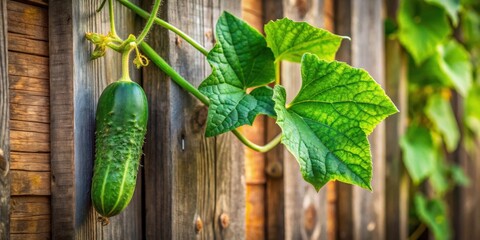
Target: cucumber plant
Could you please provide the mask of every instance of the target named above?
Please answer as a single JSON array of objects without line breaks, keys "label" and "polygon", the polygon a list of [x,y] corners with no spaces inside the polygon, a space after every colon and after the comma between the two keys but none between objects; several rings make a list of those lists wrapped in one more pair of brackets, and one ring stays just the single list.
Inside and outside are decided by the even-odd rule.
[{"label": "cucumber plant", "polygon": [[[467,0],[459,1],[448,0],[444,1],[434,0],[401,0],[397,19],[398,27],[389,33],[388,37],[397,38],[404,47],[409,56],[408,74],[409,90],[409,127],[400,142],[404,153],[403,161],[413,183],[414,198],[412,202],[416,220],[422,222],[413,227],[410,239],[418,239],[428,226],[436,239],[449,239],[453,236],[449,220],[448,206],[444,196],[455,187],[468,184],[468,179],[459,165],[447,160],[447,154],[452,154],[459,146],[461,139],[459,127],[463,127],[456,119],[451,103],[452,95],[456,92],[459,99],[465,98],[465,136],[472,136],[480,128],[480,115],[478,109],[479,90],[478,60],[480,33],[480,4],[476,1]],[[426,196],[422,190],[424,185],[429,186],[430,191]],[[463,142],[468,143],[468,138]]]},{"label": "cucumber plant", "polygon": [[[176,33],[205,56],[212,69],[211,73],[197,88],[191,84],[178,73],[144,41],[122,40],[114,34],[113,0],[109,0],[111,28],[110,33],[106,35],[91,33],[87,37],[96,47],[92,57],[102,56],[108,47],[121,52],[133,41],[137,56],[134,61],[140,66],[146,65],[146,57],[167,74],[179,85],[209,107],[205,136],[211,137],[231,131],[247,146],[259,152],[267,152],[281,142],[297,158],[303,178],[318,190],[329,181],[334,180],[357,185],[363,188],[371,190],[372,166],[370,147],[367,137],[380,122],[390,115],[399,112],[379,84],[364,70],[333,60],[342,41],[349,37],[339,36],[304,22],[296,22],[286,18],[270,22],[265,25],[265,36],[242,20],[227,12],[221,15],[216,25],[216,45],[209,51],[174,26],[156,17],[159,1],[155,2],[154,10],[150,14],[127,0],[116,0],[148,21],[144,32],[153,22]],[[265,115],[275,119],[283,132],[264,146],[258,146],[247,139],[235,129],[243,125],[250,125],[258,115]],[[280,81],[280,64],[282,60],[301,64],[302,87],[293,101],[287,103],[286,92]],[[92,197],[96,198],[99,193],[92,191]],[[103,40],[96,42],[92,36]],[[115,146],[110,146],[111,152],[115,151]],[[103,214],[101,208],[96,210]]]}]

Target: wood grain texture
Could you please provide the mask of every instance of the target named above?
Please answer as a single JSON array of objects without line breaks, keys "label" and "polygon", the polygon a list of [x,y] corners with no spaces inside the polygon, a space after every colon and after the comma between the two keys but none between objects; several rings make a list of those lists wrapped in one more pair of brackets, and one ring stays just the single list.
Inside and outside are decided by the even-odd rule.
[{"label": "wood grain texture", "polygon": [[[285,199],[284,192],[285,192],[283,175],[284,167],[284,147],[280,145],[266,153],[266,169],[270,170],[267,175],[266,184],[266,191],[265,195],[266,201],[266,239],[285,239]],[[280,5],[278,0],[263,0],[263,22],[267,22],[271,20],[275,20],[283,17],[285,8],[284,7],[283,0]],[[266,135],[265,140],[267,141],[277,136],[281,131],[273,119],[268,119],[266,122]]]},{"label": "wood grain texture", "polygon": [[27,171],[11,170],[11,195],[13,196],[32,195],[36,195],[47,196],[51,194],[50,179],[50,172],[38,172],[34,171],[34,172]]},{"label": "wood grain texture", "polygon": [[16,1],[8,1],[7,9],[9,13],[8,18],[9,23],[8,28],[8,32],[19,34],[26,38],[30,39],[48,41],[48,13],[47,8],[35,6],[31,5],[27,2],[24,3]]},{"label": "wood grain texture", "polygon": [[[125,211],[110,220],[110,224],[104,228],[97,221],[97,215],[91,206],[90,191],[94,153],[94,118],[97,99],[102,91],[107,85],[120,77],[120,55],[111,51],[104,58],[94,61],[89,60],[92,47],[84,38],[85,32],[97,32],[105,34],[109,31],[108,12],[95,13],[99,2],[94,0],[87,1],[49,1],[49,12],[56,13],[49,16],[50,43],[49,47],[50,55],[50,87],[52,166],[52,238],[57,239],[129,239],[142,238],[142,222],[141,183],[138,184],[132,201]],[[117,4],[115,8],[116,23],[122,28],[117,28],[119,36],[125,37],[129,33],[136,33],[135,17],[132,12]],[[134,70],[132,65],[131,78],[139,81],[139,71]]]},{"label": "wood grain texture", "polygon": [[[339,184],[338,197],[339,201],[338,210],[338,238],[343,239],[385,239],[385,216],[384,211],[385,203],[385,126],[382,122],[369,137],[371,146],[373,165],[373,178],[372,182],[373,192],[369,192],[361,188]],[[382,12],[382,1],[373,1],[363,2],[343,0],[335,2],[336,29],[338,34],[351,36],[352,42],[338,52],[339,60],[350,62],[353,66],[366,69],[378,83],[384,86],[384,46]]]},{"label": "wood grain texture", "polygon": [[[204,132],[207,109],[191,96],[176,85],[156,68],[150,67],[144,71],[144,86],[151,106],[149,112],[150,118],[145,149],[145,185],[146,239],[183,239],[244,238],[244,196],[243,163],[242,154],[234,151],[239,146],[233,145],[231,137],[227,135],[216,138],[205,139]],[[163,1],[161,17],[184,31],[209,49],[213,46],[213,39],[214,24],[223,9],[228,9],[238,16],[240,1],[196,1]],[[209,74],[210,68],[202,55],[182,40],[162,29],[156,29],[150,34],[148,42],[183,76],[196,86]],[[229,215],[229,225],[225,228],[219,228],[219,216],[223,214]],[[148,1],[144,6],[150,6]]]},{"label": "wood grain texture", "polygon": [[[266,217],[265,204],[266,206],[265,192],[266,182],[265,153],[261,153],[244,146],[245,162],[246,196],[246,239],[265,239],[266,233]],[[260,32],[263,32],[263,2],[254,0],[242,0],[242,16],[243,20],[250,24]],[[258,116],[251,126],[244,126],[240,128],[241,133],[251,141],[259,145],[265,145],[266,120],[266,116]]]},{"label": "wood grain texture", "polygon": [[10,226],[9,212],[10,192],[10,176],[9,171],[10,165],[9,151],[10,153],[9,144],[9,92],[8,69],[8,65],[7,30],[7,0],[0,0],[0,239],[8,239]]},{"label": "wood grain texture", "polygon": [[[327,224],[328,221],[327,216],[327,187],[323,188],[317,193],[313,187],[304,180],[301,175],[298,163],[294,157],[285,149],[284,173],[285,189],[285,239],[328,239]],[[315,1],[284,1],[285,16],[296,21],[305,21],[317,27],[324,27],[325,20],[323,0],[317,0]],[[282,84],[286,87],[287,93],[287,102],[290,102],[300,89],[302,81],[300,75],[300,65],[286,62],[282,62]]]}]

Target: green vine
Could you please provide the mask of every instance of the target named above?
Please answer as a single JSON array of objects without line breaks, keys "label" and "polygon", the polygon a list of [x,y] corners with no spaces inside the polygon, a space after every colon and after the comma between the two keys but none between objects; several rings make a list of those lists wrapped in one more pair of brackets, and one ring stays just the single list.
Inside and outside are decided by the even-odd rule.
[{"label": "green vine", "polygon": [[[479,66],[471,52],[478,51],[478,44],[473,45],[470,43],[480,40],[479,30],[480,26],[480,4],[473,1],[402,0],[398,12],[397,25],[395,30],[389,29],[389,37],[398,39],[409,55],[408,75],[409,117],[409,125],[407,131],[400,141],[404,154],[403,160],[414,186],[415,191],[413,203],[417,219],[421,222],[417,230],[413,231],[410,239],[417,239],[422,234],[426,227],[431,230],[436,239],[452,239],[452,230],[450,225],[445,195],[454,188],[468,184],[468,179],[461,168],[453,162],[447,160],[447,155],[457,150],[462,139],[459,128],[474,129],[478,126],[468,124],[468,122],[479,122],[480,115],[478,110],[474,110],[470,107],[472,99],[478,99],[480,93],[474,89],[479,89],[478,74],[474,72]],[[466,104],[465,118],[466,126],[461,126],[455,117],[451,102],[453,93],[458,98],[463,98]],[[431,190],[425,195],[422,190],[426,185]],[[466,16],[475,16],[476,22]],[[463,137],[465,143],[469,134],[467,130],[467,135]],[[470,30],[464,27],[470,25]]]}]

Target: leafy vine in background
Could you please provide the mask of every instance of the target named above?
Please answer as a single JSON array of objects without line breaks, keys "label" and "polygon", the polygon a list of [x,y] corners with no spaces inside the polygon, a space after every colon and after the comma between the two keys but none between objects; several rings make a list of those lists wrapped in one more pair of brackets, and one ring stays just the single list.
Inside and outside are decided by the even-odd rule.
[{"label": "leafy vine in background", "polygon": [[[131,34],[128,39],[122,40],[115,32],[113,6],[113,0],[108,0],[111,29],[109,34],[87,33],[86,37],[96,46],[92,54],[93,59],[104,56],[107,47],[119,52],[125,52],[126,46],[132,45],[136,53],[135,63],[138,67],[145,66],[149,59],[181,87],[209,107],[205,136],[211,137],[231,131],[247,146],[260,152],[269,151],[281,141],[296,158],[299,163],[303,178],[318,190],[330,180],[336,180],[356,185],[371,190],[372,166],[370,147],[367,137],[377,125],[388,116],[398,111],[383,90],[366,71],[333,60],[344,37],[333,34],[323,29],[316,28],[304,22],[295,22],[286,18],[270,22],[265,25],[265,36],[242,20],[227,12],[223,13],[218,20],[215,33],[216,45],[209,51],[176,27],[140,8],[127,0],[116,0],[148,21],[147,26],[137,39]],[[212,72],[197,88],[191,84],[177,72],[143,40],[153,22],[174,32],[204,55],[211,67]],[[251,125],[257,115],[265,115],[275,119],[283,132],[264,146],[259,146],[251,142],[235,129],[246,124]],[[301,64],[302,85],[301,90],[291,103],[286,103],[286,91],[280,84],[280,61],[295,62]],[[154,12],[158,9],[159,0],[155,0]],[[270,82],[276,84],[273,88],[269,86]]]},{"label": "leafy vine in background", "polygon": [[[472,137],[480,135],[480,81],[479,76],[480,4],[475,0],[402,0],[398,10],[396,31],[390,31],[389,36],[398,39],[409,55],[408,77],[409,115],[408,129],[399,142],[404,152],[403,157],[404,164],[414,185],[414,192],[413,204],[417,219],[422,222],[409,238],[417,239],[427,227],[432,231],[436,239],[449,239],[453,237],[448,215],[447,205],[444,198],[445,194],[456,186],[468,184],[468,179],[461,168],[453,163],[446,161],[447,155],[458,148],[460,140],[459,124],[455,117],[451,102],[452,91],[456,91],[458,95],[464,98],[465,108],[464,120],[466,129],[466,143],[471,142]],[[422,188],[427,184],[430,190],[427,195],[422,193]]]}]

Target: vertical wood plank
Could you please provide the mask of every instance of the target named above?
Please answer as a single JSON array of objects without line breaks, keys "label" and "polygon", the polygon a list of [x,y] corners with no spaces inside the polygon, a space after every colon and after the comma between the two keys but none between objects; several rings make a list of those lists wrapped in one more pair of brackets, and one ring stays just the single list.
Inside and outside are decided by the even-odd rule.
[{"label": "vertical wood plank", "polygon": [[[339,184],[339,190],[338,194],[339,204],[339,215],[338,219],[339,239],[384,239],[385,235],[384,210],[385,202],[385,126],[382,122],[370,136],[369,139],[371,146],[373,165],[373,178],[372,182],[373,192],[369,192],[360,188]],[[379,0],[362,2],[356,1],[342,1],[336,2],[336,19],[337,33],[343,35],[349,35],[352,39],[350,45],[342,49],[338,55],[340,60],[349,62],[354,66],[366,69],[378,83],[384,86],[384,50],[382,9],[383,3]]]},{"label": "vertical wood plank", "polygon": [[[214,226],[214,235],[215,239],[245,239],[245,199],[246,189],[245,172],[244,151],[242,151],[242,144],[236,139],[232,133],[226,133],[216,137],[216,166],[215,203]],[[218,18],[221,11],[227,11],[241,18],[241,1],[235,0],[219,1],[220,11],[213,11],[214,21]],[[209,49],[214,46],[208,46]]]},{"label": "vertical wood plank", "polygon": [[[247,147],[243,146],[245,155],[246,203],[246,239],[265,239],[266,235],[266,208],[265,193],[266,187],[265,154],[257,152]],[[242,18],[248,23],[257,29],[259,32],[263,32],[263,2],[255,0],[242,0]],[[239,129],[246,137],[255,143],[261,145],[265,145],[266,122],[267,118],[263,116],[257,116],[252,126],[244,126]]]},{"label": "vertical wood plank", "polygon": [[[337,224],[337,235],[338,239],[347,240],[353,239],[353,218],[352,214],[353,210],[353,205],[351,204],[352,194],[352,186],[340,182],[336,182],[337,198],[337,216],[336,220]],[[336,0],[334,6],[335,33],[340,35],[351,36],[351,0]],[[351,64],[352,60],[351,55],[351,41],[343,41],[341,47],[337,53],[336,59]]]},{"label": "vertical wood plank", "polygon": [[[298,163],[294,157],[285,149],[284,169],[285,193],[285,239],[327,239],[327,215],[327,187],[322,188],[318,193],[312,186],[303,180],[300,172]],[[284,1],[285,16],[296,21],[305,21],[317,27],[325,27],[324,0],[317,0],[313,1]],[[282,63],[282,83],[285,87],[287,91],[287,102],[291,101],[297,94],[301,86],[300,65],[297,63],[290,63],[286,61]]]},{"label": "vertical wood plank", "polygon": [[[91,206],[90,191],[94,153],[94,118],[97,99],[104,88],[120,76],[120,55],[110,51],[105,58],[94,61],[89,60],[92,47],[84,38],[85,32],[98,32],[106,34],[109,30],[107,10],[97,14],[94,12],[98,7],[98,1],[54,1],[49,4],[49,15],[50,43],[51,114],[52,178],[52,238],[57,239],[104,239],[133,238],[142,237],[141,198],[141,184],[137,185],[135,196],[127,209],[121,214],[110,219],[110,225],[103,227],[96,221],[97,215]],[[125,38],[127,33],[136,33],[134,14],[120,6],[116,6],[116,21],[120,35]],[[139,79],[138,72],[132,67],[132,79]]]},{"label": "vertical wood plank", "polygon": [[[381,122],[368,138],[371,144],[373,167],[372,192],[367,191],[358,187],[354,187],[353,197],[354,211],[354,219],[355,235],[356,239],[385,239],[385,169],[385,123]],[[377,82],[385,89],[384,72],[384,33],[382,12],[383,10],[383,0],[375,0],[366,2],[352,1],[352,62],[353,66],[366,69]]]},{"label": "vertical wood plank", "polygon": [[[480,136],[475,136],[472,145],[471,149],[466,149],[465,142],[461,141],[459,146],[453,157],[455,164],[458,164],[462,168],[469,180],[469,186],[457,186],[451,195],[453,203],[449,203],[450,209],[450,216],[452,216],[451,222],[453,229],[453,238],[464,240],[480,238],[480,228],[478,228],[480,221],[480,208],[477,206],[480,201]],[[464,100],[457,94],[455,94],[453,100],[454,110],[460,126],[465,126],[463,122],[464,110]],[[465,127],[460,127],[462,137],[465,133]]]},{"label": "vertical wood plank", "polygon": [[[399,140],[406,130],[408,115],[407,68],[407,58],[398,40],[394,39],[385,39],[385,56],[386,64],[385,69],[386,73],[385,86],[386,93],[400,110],[400,113],[394,115],[386,119],[386,175],[385,200],[386,204],[385,215],[386,224],[385,235],[388,239],[396,240],[407,239],[409,233],[408,225],[409,199],[409,178],[403,164]],[[384,2],[388,19],[396,20],[399,0]]]},{"label": "vertical wood plank", "polygon": [[[149,100],[151,116],[145,149],[145,185],[146,239],[183,239],[244,238],[244,189],[243,154],[237,152],[238,147],[229,133],[216,138],[204,138],[204,131],[207,108],[174,83],[164,74],[154,67],[150,67],[144,70],[144,86]],[[226,9],[238,16],[241,3],[237,1],[214,1],[191,0],[187,1],[164,1],[161,17],[184,31],[209,49],[213,46],[215,40],[213,35],[214,25],[222,10]],[[211,72],[204,56],[172,33],[156,28],[150,35],[148,41],[181,75],[196,86]],[[228,216],[229,225],[221,226],[220,216]],[[147,0],[145,6],[150,5]]]},{"label": "vertical wood plank", "polygon": [[[285,198],[284,194],[285,190],[284,185],[284,147],[279,145],[266,153],[266,168],[265,170],[267,175],[265,196],[266,212],[266,239],[285,239]],[[284,2],[275,0],[263,0],[263,11],[264,22],[266,23],[272,20],[281,19],[284,15]],[[266,126],[265,140],[267,141],[277,136],[281,131],[273,119],[267,119]]]},{"label": "vertical wood plank", "polygon": [[10,195],[10,178],[9,171],[10,167],[9,150],[9,91],[8,67],[7,28],[7,10],[6,6],[7,4],[6,0],[0,0],[0,239],[9,239],[10,219],[9,209]]}]

